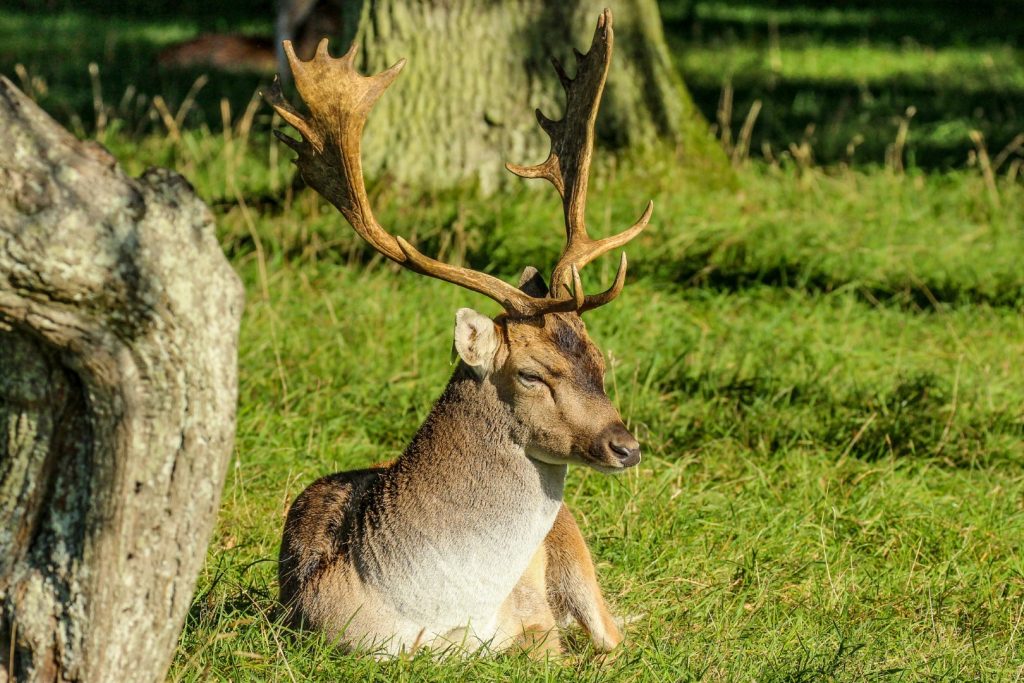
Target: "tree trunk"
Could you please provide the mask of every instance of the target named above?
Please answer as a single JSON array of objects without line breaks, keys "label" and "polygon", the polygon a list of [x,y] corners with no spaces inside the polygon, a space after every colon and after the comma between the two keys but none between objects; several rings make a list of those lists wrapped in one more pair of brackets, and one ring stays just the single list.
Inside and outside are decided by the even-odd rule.
[{"label": "tree trunk", "polygon": [[[403,184],[432,188],[448,187],[466,179],[477,179],[486,190],[509,177],[503,162],[536,163],[547,155],[548,143],[533,114],[539,106],[551,119],[560,117],[565,98],[549,59],[557,56],[572,76],[575,66],[571,49],[588,50],[596,21],[606,1],[568,0],[516,0],[481,2],[477,0],[320,0],[320,12],[340,13],[339,30],[332,49],[337,56],[355,39],[360,45],[360,67],[365,74],[382,71],[404,56],[409,60],[401,76],[375,108],[365,140],[364,163],[370,175],[385,174]],[[682,161],[714,174],[726,174],[726,160],[692,101],[669,55],[656,0],[629,0],[614,6],[615,51],[597,126],[597,136],[606,148],[637,150],[665,144],[680,148]],[[298,26],[284,32],[296,36],[300,53],[308,59],[318,37]],[[310,0],[286,0],[283,6],[301,5],[309,17]]]},{"label": "tree trunk", "polygon": [[77,141],[4,78],[0,77],[0,522],[0,681],[159,681],[164,679],[189,604],[215,517],[235,428],[237,337],[243,300],[241,285],[218,247],[211,215],[182,177],[156,168],[133,180],[98,144]]}]

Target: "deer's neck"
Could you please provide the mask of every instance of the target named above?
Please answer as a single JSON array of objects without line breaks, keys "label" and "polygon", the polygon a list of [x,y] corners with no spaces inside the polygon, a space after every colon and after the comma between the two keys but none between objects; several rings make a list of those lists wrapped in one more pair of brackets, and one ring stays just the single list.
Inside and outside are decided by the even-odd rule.
[{"label": "deer's neck", "polygon": [[391,468],[367,503],[355,554],[360,573],[369,583],[386,592],[402,612],[428,622],[475,620],[477,625],[508,596],[547,534],[561,505],[566,466],[538,462],[526,456],[509,407],[499,399],[494,385],[476,380],[464,366],[458,370],[401,459]]}]

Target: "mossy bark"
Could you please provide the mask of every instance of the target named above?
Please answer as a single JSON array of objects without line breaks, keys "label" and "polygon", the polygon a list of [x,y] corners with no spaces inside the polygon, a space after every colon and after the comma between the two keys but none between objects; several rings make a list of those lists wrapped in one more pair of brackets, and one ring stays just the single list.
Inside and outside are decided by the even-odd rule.
[{"label": "mossy bark", "polygon": [[[477,0],[375,0],[371,2],[342,2],[341,34],[333,49],[339,55],[354,38],[361,46],[360,67],[365,74],[381,71],[405,56],[409,61],[401,76],[377,106],[367,128],[364,155],[367,172],[416,187],[441,188],[475,179],[487,190],[508,178],[503,162],[536,163],[546,157],[549,142],[537,124],[533,111],[539,107],[551,118],[560,117],[565,98],[549,58],[558,57],[572,76],[575,67],[571,49],[587,50],[604,2],[523,0],[481,2]],[[638,150],[665,145],[679,151],[680,162],[725,175],[727,162],[689,96],[667,50],[656,0],[629,0],[612,7],[616,34],[615,53],[597,125],[598,143],[611,150]]]},{"label": "mossy bark", "polygon": [[166,674],[204,557],[234,436],[237,338],[243,290],[215,240],[212,216],[183,178],[165,170],[150,170],[138,179],[128,178],[104,148],[74,139],[4,78],[0,77],[0,520],[0,681],[160,681]]}]

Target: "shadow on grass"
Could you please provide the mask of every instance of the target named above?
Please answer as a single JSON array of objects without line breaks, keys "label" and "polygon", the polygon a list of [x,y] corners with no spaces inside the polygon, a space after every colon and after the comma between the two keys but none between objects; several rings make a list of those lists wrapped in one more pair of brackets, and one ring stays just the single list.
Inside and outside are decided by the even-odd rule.
[{"label": "shadow on grass", "polygon": [[[7,76],[65,125],[80,134],[95,134],[102,114],[131,136],[166,132],[151,104],[154,97],[160,95],[174,115],[201,75],[209,79],[179,124],[185,126],[207,125],[216,131],[221,129],[221,98],[226,98],[236,114],[243,109],[260,86],[269,83],[269,76],[255,73],[230,73],[200,69],[162,68],[156,60],[161,49],[210,31],[251,35],[272,35],[272,14],[251,11],[249,18],[236,20],[231,16],[214,16],[211,11],[196,14],[159,12],[151,15],[93,13],[78,8],[51,12],[0,10],[0,74]],[[90,63],[99,67],[90,75]]]},{"label": "shadow on grass", "polygon": [[261,16],[272,17],[276,9],[276,0],[250,0],[246,2],[210,2],[206,0],[180,0],[170,3],[165,0],[9,0],[4,4],[10,9],[22,12],[31,12],[48,15],[73,12],[106,19],[114,18],[135,19],[150,21],[156,19],[179,20],[184,17],[216,22],[221,27],[249,21]]},{"label": "shadow on grass", "polygon": [[884,0],[850,0],[825,5],[805,0],[660,0],[666,31],[699,39],[727,35],[747,42],[764,38],[766,27],[780,36],[805,36],[821,41],[900,43],[910,40],[937,47],[989,42],[994,39],[1011,43],[1024,43],[1024,16],[1015,0],[974,0],[968,4],[945,0],[916,0],[912,3],[895,3]]},{"label": "shadow on grass", "polygon": [[[163,126],[148,105],[154,95],[161,95],[174,113],[204,70],[160,68],[156,55],[170,44],[210,32],[265,36],[273,35],[273,2],[260,0],[254,4],[187,2],[171,4],[153,1],[104,3],[97,0],[18,0],[0,12],[0,72],[22,85],[14,65],[21,64],[29,82],[38,81],[36,96],[42,105],[80,134],[92,134],[97,123],[95,84],[107,105],[124,104],[116,112],[130,133],[163,133]],[[1024,115],[1024,89],[986,82],[989,72],[956,72],[934,80],[927,69],[865,84],[854,78],[786,79],[755,62],[730,76],[736,92],[730,117],[733,131],[739,130],[755,98],[764,104],[753,133],[751,148],[756,155],[768,143],[776,154],[806,137],[809,124],[815,124],[809,140],[818,162],[880,163],[896,135],[898,120],[912,105],[916,110],[907,144],[908,162],[928,169],[963,165],[972,146],[966,135],[972,128],[982,131],[992,152],[1000,150],[1020,131]],[[716,49],[736,45],[759,49],[786,40],[813,46],[835,44],[839,59],[857,61],[856,53],[842,54],[843,45],[887,48],[909,45],[939,47],[954,45],[981,53],[990,48],[1019,45],[1024,34],[1024,15],[1014,3],[991,0],[961,4],[929,0],[902,7],[872,0],[858,0],[827,9],[804,2],[756,0],[662,1],[668,42],[679,56],[694,48]],[[185,124],[221,129],[221,98],[227,99],[234,113],[242,110],[268,75],[212,73],[184,120]],[[683,72],[696,102],[709,121],[716,119],[723,82],[722,69],[710,64]],[[89,63],[99,65],[99,81],[90,80]],[[851,142],[863,138],[853,155],[847,153]]]},{"label": "shadow on grass", "polygon": [[[697,2],[666,0],[661,3],[673,52],[682,56],[695,49],[708,54],[699,61],[681,61],[684,77],[699,108],[711,122],[718,118],[722,90],[728,80],[736,92],[728,118],[733,132],[739,131],[755,99],[763,104],[750,144],[755,155],[768,143],[776,154],[807,137],[808,125],[815,125],[809,140],[817,162],[881,163],[896,134],[899,119],[913,106],[917,113],[911,124],[907,150],[909,163],[925,168],[946,168],[963,165],[972,146],[967,136],[971,129],[982,131],[992,152],[1001,149],[1021,131],[1024,114],[1024,93],[1018,73],[1005,73],[987,62],[986,52],[1017,48],[1024,37],[1024,15],[1016,2],[985,0],[975,3],[954,3],[937,0],[898,4],[869,0],[856,0],[829,7],[799,1],[771,0],[704,0]],[[831,61],[828,78],[792,78],[769,67],[773,53],[779,64],[789,49],[827,50]],[[911,49],[917,61],[909,72],[900,73],[895,63],[892,77],[863,81],[857,75],[863,55],[880,62],[899,58],[903,49]],[[930,71],[940,49],[964,50],[978,63],[946,73]],[[726,74],[715,55],[738,47],[751,57]],[[847,152],[852,140],[858,149],[852,156]]]},{"label": "shadow on grass", "polygon": [[[786,150],[789,144],[808,140],[817,163],[882,164],[896,137],[900,121],[911,107],[916,112],[910,122],[906,153],[907,165],[930,169],[962,167],[973,147],[968,135],[972,129],[981,131],[992,154],[999,151],[1024,129],[1024,91],[1013,91],[979,82],[960,87],[953,83],[924,84],[924,77],[898,76],[881,83],[831,82],[797,79],[779,80],[777,76],[759,68],[738,74],[732,84],[735,91],[730,123],[733,132],[740,130],[755,100],[763,104],[750,140],[751,153],[759,154],[767,143],[776,155]],[[711,84],[701,78],[691,78],[688,83],[695,102],[709,120],[716,120],[724,83]]]},{"label": "shadow on grass", "polygon": [[780,254],[781,261],[774,263],[758,263],[755,258],[748,259],[740,256],[730,263],[708,266],[718,248],[717,244],[703,252],[692,250],[683,256],[667,259],[659,263],[652,262],[642,263],[635,269],[638,274],[658,277],[687,288],[696,286],[723,292],[735,292],[759,286],[764,286],[793,289],[811,294],[827,294],[842,289],[851,289],[860,300],[871,305],[894,305],[909,311],[935,311],[948,306],[986,305],[996,307],[1019,308],[1024,302],[1024,280],[1010,273],[985,287],[969,282],[946,280],[900,272],[880,281],[864,282],[840,278],[835,274],[797,260],[785,260],[785,254]]},{"label": "shadow on grass", "polygon": [[661,390],[692,398],[699,398],[711,408],[706,417],[694,420],[674,438],[682,449],[698,449],[703,443],[726,436],[751,445],[759,444],[770,452],[810,444],[869,462],[887,458],[940,458],[948,467],[972,467],[994,456],[979,454],[980,445],[993,438],[1005,437],[1016,440],[1024,437],[1024,421],[1009,410],[976,410],[959,418],[953,430],[950,409],[958,401],[947,381],[935,374],[926,372],[895,378],[891,386],[870,390],[855,389],[838,396],[824,383],[784,384],[768,374],[745,377],[703,374],[666,378]]},{"label": "shadow on grass", "polygon": [[219,553],[213,579],[208,586],[194,596],[186,617],[186,623],[191,628],[199,628],[231,620],[259,620],[276,625],[281,615],[277,599],[276,585],[268,584],[261,575],[246,576],[250,570],[259,565],[277,563],[275,559],[264,558],[239,566],[232,565],[228,553]]}]

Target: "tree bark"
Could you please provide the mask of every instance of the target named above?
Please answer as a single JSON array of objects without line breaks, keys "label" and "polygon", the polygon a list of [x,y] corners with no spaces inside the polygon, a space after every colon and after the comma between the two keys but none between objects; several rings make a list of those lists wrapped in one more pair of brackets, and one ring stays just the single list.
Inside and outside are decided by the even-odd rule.
[{"label": "tree bark", "polygon": [[0,77],[0,670],[0,681],[160,681],[165,677],[189,603],[215,517],[234,433],[237,392],[237,337],[243,301],[242,287],[216,242],[212,216],[183,177],[156,168],[135,179],[128,177],[103,147],[74,139],[5,78]]},{"label": "tree bark", "polygon": [[[538,106],[551,118],[561,117],[565,97],[549,59],[557,56],[571,76],[576,68],[571,49],[588,50],[596,21],[607,0],[507,0],[503,2],[471,0],[319,0],[319,13],[341,14],[332,52],[340,55],[354,39],[360,46],[360,69],[365,73],[377,73],[406,56],[409,64],[375,108],[364,143],[364,166],[370,175],[386,175],[400,183],[418,187],[443,188],[473,178],[488,190],[509,177],[504,162],[537,163],[547,155],[548,143],[533,114]],[[726,175],[728,164],[691,99],[668,53],[656,0],[628,0],[614,6],[615,52],[597,124],[597,138],[608,149],[643,149],[665,144],[679,149],[682,162],[699,167],[706,173]],[[297,25],[289,33],[297,38],[300,55],[310,57],[318,36]],[[285,0],[281,21],[287,25],[287,7],[302,5],[308,18],[319,14],[308,10],[309,0]]]}]

